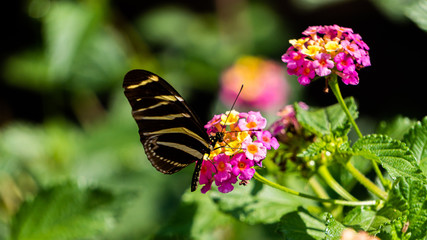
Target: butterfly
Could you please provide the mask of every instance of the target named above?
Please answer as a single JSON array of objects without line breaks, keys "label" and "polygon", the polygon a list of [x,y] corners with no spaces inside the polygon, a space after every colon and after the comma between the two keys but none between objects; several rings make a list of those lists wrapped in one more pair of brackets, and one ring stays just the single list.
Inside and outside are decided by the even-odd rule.
[{"label": "butterfly", "polygon": [[181,170],[196,161],[196,166],[193,174],[191,186],[191,192],[196,190],[204,155],[210,153],[217,142],[222,140],[223,134],[220,132],[213,136],[209,136],[206,132],[199,118],[190,108],[182,97],[169,83],[159,76],[151,72],[144,70],[131,70],[125,75],[123,84],[124,92],[132,108],[132,115],[138,126],[139,130],[140,140],[143,146],[148,159],[157,170],[165,174],[172,174]]}]

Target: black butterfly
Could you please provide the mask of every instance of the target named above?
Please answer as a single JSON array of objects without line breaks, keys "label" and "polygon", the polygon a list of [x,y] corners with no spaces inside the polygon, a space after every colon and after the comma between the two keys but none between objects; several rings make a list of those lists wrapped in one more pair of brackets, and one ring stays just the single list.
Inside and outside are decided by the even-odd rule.
[{"label": "black butterfly", "polygon": [[159,76],[146,70],[131,70],[125,75],[123,84],[124,92],[132,108],[132,114],[139,127],[140,140],[145,150],[146,155],[153,166],[159,171],[165,174],[172,174],[177,172],[194,162],[197,162],[192,178],[191,191],[196,191],[200,171],[203,160],[203,156],[210,153],[217,141],[222,141],[223,134],[218,132],[216,136],[209,137],[199,119],[189,107],[181,96],[172,86]]}]

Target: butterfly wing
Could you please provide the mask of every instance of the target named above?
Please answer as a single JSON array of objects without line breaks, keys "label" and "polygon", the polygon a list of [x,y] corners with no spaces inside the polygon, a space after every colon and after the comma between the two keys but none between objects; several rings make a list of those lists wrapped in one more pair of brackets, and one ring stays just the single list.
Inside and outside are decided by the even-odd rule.
[{"label": "butterfly wing", "polygon": [[[152,165],[159,171],[166,174],[172,174],[182,169],[192,163],[202,159],[204,154],[210,152],[210,140],[199,119],[189,107],[177,91],[168,83],[156,74],[143,70],[132,70],[125,75],[123,85],[125,90],[125,94],[132,108],[132,114],[139,128],[140,140],[147,156]],[[197,184],[198,172],[193,175],[197,175],[196,184],[193,176],[192,190],[194,185]],[[195,168],[200,170],[200,165]]]}]

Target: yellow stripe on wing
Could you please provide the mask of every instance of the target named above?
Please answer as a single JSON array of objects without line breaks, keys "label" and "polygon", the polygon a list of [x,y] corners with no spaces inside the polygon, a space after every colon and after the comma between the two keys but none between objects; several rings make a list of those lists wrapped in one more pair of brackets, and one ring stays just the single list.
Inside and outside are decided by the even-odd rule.
[{"label": "yellow stripe on wing", "polygon": [[205,146],[207,147],[205,148],[209,148],[209,144],[201,137],[192,131],[186,128],[182,127],[176,127],[178,128],[174,128],[162,129],[157,131],[151,132],[146,132],[142,133],[144,136],[157,135],[172,133],[180,133],[188,135],[197,140]]}]

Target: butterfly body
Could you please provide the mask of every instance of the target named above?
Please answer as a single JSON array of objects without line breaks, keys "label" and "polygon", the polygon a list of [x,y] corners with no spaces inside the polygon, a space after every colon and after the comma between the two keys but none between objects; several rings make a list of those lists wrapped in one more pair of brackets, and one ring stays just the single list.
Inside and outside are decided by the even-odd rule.
[{"label": "butterfly body", "polygon": [[139,130],[140,140],[143,146],[148,159],[157,170],[165,174],[173,174],[183,169],[193,162],[197,162],[193,176],[191,188],[192,192],[196,189],[203,156],[210,153],[216,141],[220,141],[219,136],[210,138],[204,129],[198,117],[193,112],[181,96],[172,86],[159,76],[146,70],[132,70],[125,75],[123,84],[124,92],[132,108],[132,114],[138,126]]}]

